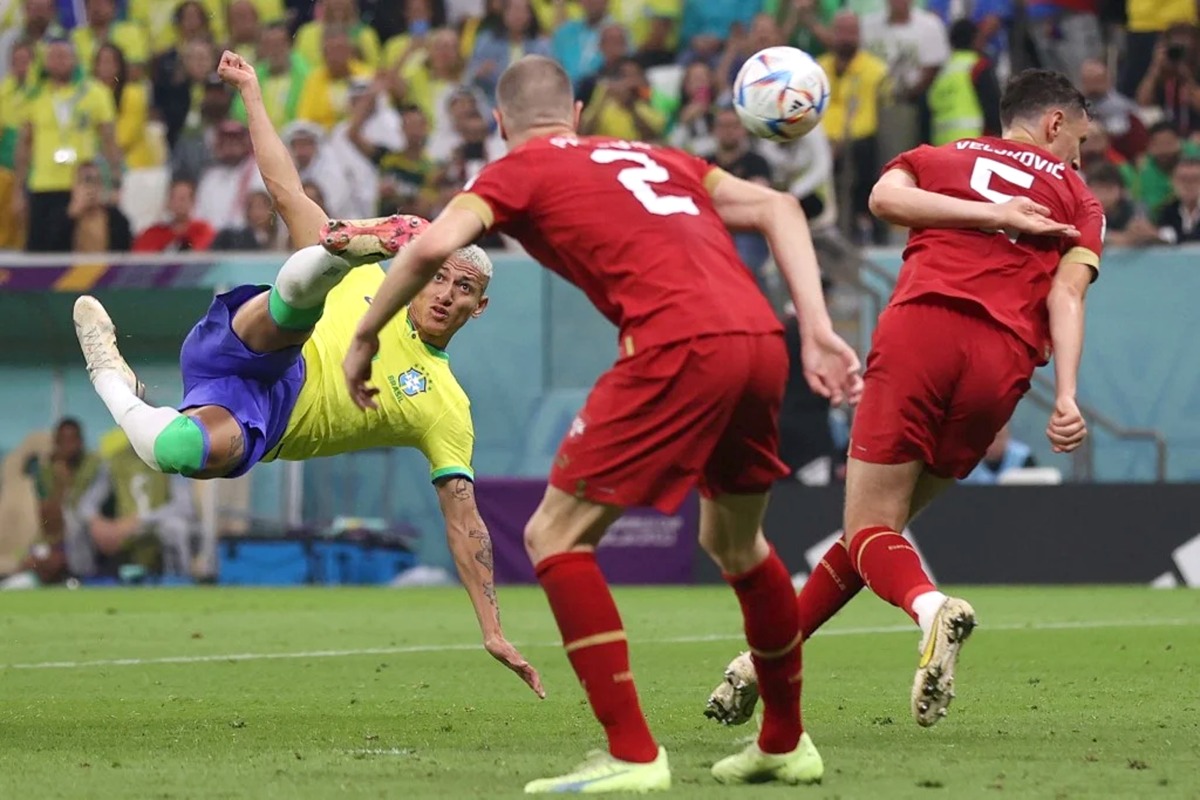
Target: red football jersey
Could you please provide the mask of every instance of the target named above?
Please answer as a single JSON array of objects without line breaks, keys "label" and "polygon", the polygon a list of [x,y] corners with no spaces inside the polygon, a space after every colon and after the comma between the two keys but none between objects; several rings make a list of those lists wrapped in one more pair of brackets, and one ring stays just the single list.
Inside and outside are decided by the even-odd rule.
[{"label": "red football jersey", "polygon": [[453,202],[477,212],[486,225],[517,239],[534,258],[581,289],[601,313],[619,328],[623,353],[711,334],[776,332],[782,330],[770,306],[738,256],[731,237],[714,208],[708,189],[723,174],[702,160],[676,150],[609,138],[566,135],[533,139],[486,166]]},{"label": "red football jersey", "polygon": [[1040,147],[1023,142],[986,137],[934,147],[924,145],[898,156],[883,169],[901,169],[911,174],[921,189],[967,200],[1002,203],[1022,194],[1050,209],[1053,220],[1073,224],[1082,235],[1077,239],[1021,236],[1014,240],[1002,232],[962,229],[914,229],[910,234],[892,304],[899,304],[932,294],[969,300],[981,305],[992,318],[1014,332],[1046,361],[1050,355],[1049,318],[1046,301],[1057,266],[1066,261],[1087,264],[1098,272],[1106,224],[1102,207],[1075,171]]}]

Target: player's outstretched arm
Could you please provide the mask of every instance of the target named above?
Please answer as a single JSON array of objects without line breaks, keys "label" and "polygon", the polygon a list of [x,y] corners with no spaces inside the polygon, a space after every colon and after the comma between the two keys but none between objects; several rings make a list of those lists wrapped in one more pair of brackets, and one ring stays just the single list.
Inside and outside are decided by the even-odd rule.
[{"label": "player's outstretched arm", "polygon": [[537,672],[504,637],[501,625],[494,580],[493,548],[489,532],[477,509],[472,481],[464,477],[456,476],[443,479],[436,484],[439,502],[445,520],[448,545],[454,558],[459,576],[470,597],[483,635],[485,648],[495,658],[521,677],[539,697],[544,698],[545,693]]},{"label": "player's outstretched arm", "polygon": [[1047,299],[1056,383],[1056,397],[1055,408],[1047,428],[1047,435],[1055,452],[1071,452],[1079,446],[1087,435],[1086,424],[1076,404],[1077,381],[1083,346],[1085,326],[1085,302],[1087,290],[1095,275],[1092,267],[1081,263],[1067,261],[1059,266]]},{"label": "player's outstretched arm", "polygon": [[800,322],[805,376],[812,390],[838,404],[845,400],[855,403],[861,391],[860,364],[856,353],[834,332],[822,291],[819,267],[805,216],[795,197],[724,173],[717,173],[716,183],[710,187],[715,208],[724,222],[732,228],[758,230],[766,237],[779,269],[787,284]]},{"label": "player's outstretched arm", "polygon": [[357,405],[364,409],[375,408],[374,395],[379,391],[369,385],[372,359],[378,351],[380,331],[432,279],[441,265],[457,250],[471,243],[484,232],[484,223],[476,212],[453,204],[444,210],[425,232],[401,249],[393,260],[384,280],[360,322],[343,364],[348,388]]},{"label": "player's outstretched arm", "polygon": [[890,223],[908,228],[964,228],[1027,234],[1077,237],[1080,233],[1070,224],[1056,222],[1049,217],[1049,209],[1025,197],[1017,197],[1005,203],[966,200],[940,194],[919,188],[913,175],[904,169],[894,168],[882,175],[873,188],[870,198],[870,211],[877,217]]},{"label": "player's outstretched arm", "polygon": [[320,231],[328,218],[326,212],[305,194],[301,178],[287,149],[275,130],[267,112],[254,68],[240,56],[230,51],[224,51],[218,67],[218,74],[224,81],[238,90],[245,106],[248,125],[257,165],[267,189],[290,233],[293,247],[298,249],[319,243]]}]

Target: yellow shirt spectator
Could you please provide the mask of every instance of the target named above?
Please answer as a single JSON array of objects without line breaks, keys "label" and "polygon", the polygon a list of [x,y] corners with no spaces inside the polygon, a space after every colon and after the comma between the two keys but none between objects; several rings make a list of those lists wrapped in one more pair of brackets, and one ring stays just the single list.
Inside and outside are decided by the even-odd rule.
[{"label": "yellow shirt spectator", "polygon": [[1198,24],[1197,6],[1194,0],[1127,0],[1127,29],[1132,32],[1155,32],[1164,31],[1172,25],[1177,23]]},{"label": "yellow shirt spectator", "polygon": [[107,39],[99,39],[91,27],[81,26],[74,29],[71,34],[79,64],[90,74],[95,54],[99,45],[106,41],[110,42],[121,50],[128,64],[137,65],[149,63],[151,53],[146,32],[139,24],[131,22],[115,22],[109,27]]},{"label": "yellow shirt spectator", "polygon": [[844,72],[838,74],[835,56],[831,53],[822,54],[817,60],[829,77],[831,89],[830,96],[822,124],[830,140],[836,142],[851,140],[860,140],[876,135],[878,131],[879,105],[887,75],[887,65],[883,60],[864,50],[859,50],[847,64]]},{"label": "yellow shirt spectator", "polygon": [[147,126],[151,101],[150,91],[148,83],[142,81],[127,84],[122,93],[116,117],[115,132],[118,145],[125,155],[125,164],[128,169],[141,169],[161,166],[165,160],[165,154],[150,134]]},{"label": "yellow shirt spectator", "polygon": [[[175,11],[185,0],[128,0],[128,18],[138,23],[148,32],[155,52],[163,52],[176,45],[176,33],[174,23]],[[214,40],[220,42],[227,38],[226,15],[230,0],[198,0],[204,8]],[[252,0],[263,25],[283,20],[285,16],[284,0]]]},{"label": "yellow shirt spectator", "polygon": [[112,93],[96,81],[86,78],[57,88],[48,81],[32,92],[27,104],[25,120],[32,132],[32,148],[28,189],[35,192],[71,191],[77,165],[95,159],[99,148],[99,126],[115,122],[116,112]]},{"label": "yellow shirt spectator", "polygon": [[17,80],[16,76],[9,74],[0,83],[0,168],[11,169],[14,165],[15,146],[19,131],[26,117],[26,108],[30,88]]},{"label": "yellow shirt spectator", "polygon": [[588,134],[629,140],[652,141],[660,138],[667,125],[667,118],[663,113],[654,108],[645,99],[638,99],[629,107],[617,101],[614,91],[601,86],[596,89],[581,121],[583,130]]},{"label": "yellow shirt spectator", "polygon": [[[309,66],[315,68],[323,65],[322,45],[324,38],[325,27],[323,23],[314,21],[302,25],[297,32],[294,42],[294,49],[305,61]],[[378,35],[372,27],[361,23],[350,28],[350,35],[360,61],[372,68],[379,66],[382,49]]]},{"label": "yellow shirt spectator", "polygon": [[349,116],[349,85],[352,80],[358,78],[369,80],[373,74],[373,69],[361,61],[351,61],[349,77],[334,80],[325,67],[320,67],[312,71],[306,79],[295,118],[317,123],[328,130]]}]

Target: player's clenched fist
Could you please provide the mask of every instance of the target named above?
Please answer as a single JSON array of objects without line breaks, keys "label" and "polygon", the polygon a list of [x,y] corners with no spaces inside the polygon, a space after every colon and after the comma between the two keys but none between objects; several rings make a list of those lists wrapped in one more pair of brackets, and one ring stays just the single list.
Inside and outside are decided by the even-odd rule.
[{"label": "player's clenched fist", "polygon": [[1088,435],[1085,421],[1074,399],[1067,397],[1060,397],[1056,401],[1046,432],[1054,453],[1069,453],[1076,449]]},{"label": "player's clenched fist", "polygon": [[236,53],[227,50],[222,54],[217,71],[218,75],[223,81],[240,91],[248,85],[257,83],[257,76],[253,66]]}]

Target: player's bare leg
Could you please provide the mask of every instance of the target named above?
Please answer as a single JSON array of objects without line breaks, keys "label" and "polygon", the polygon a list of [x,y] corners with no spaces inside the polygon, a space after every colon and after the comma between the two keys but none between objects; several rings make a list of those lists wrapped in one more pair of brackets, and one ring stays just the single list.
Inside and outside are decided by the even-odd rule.
[{"label": "player's bare leg", "polygon": [[570,773],[530,782],[525,788],[526,793],[584,793],[665,791],[671,787],[671,777],[666,751],[655,743],[642,713],[630,667],[626,635],[613,598],[595,560],[594,550],[610,524],[620,516],[622,509],[578,499],[551,486],[525,529],[525,544],[558,625],[569,660],[608,739],[609,751],[586,761]]},{"label": "player's bare leg", "polygon": [[[824,556],[802,589],[797,599],[803,637],[806,641],[865,586],[850,561],[845,541],[839,538]],[[704,715],[726,725],[742,725],[752,718],[759,697],[756,672],[748,650],[734,658],[725,669],[723,679],[709,696]],[[905,528],[939,495],[955,482],[950,479],[941,478],[923,470],[917,482]]]},{"label": "player's bare leg", "polygon": [[[941,719],[954,696],[954,675],[960,648],[976,625],[974,610],[964,600],[948,597],[937,590],[926,574],[915,551],[899,533],[903,527],[925,467],[918,462],[896,465],[873,464],[851,458],[848,462],[844,534],[851,559],[862,580],[881,598],[905,610],[921,627],[920,657],[911,696],[912,712],[919,725],[927,728]],[[925,479],[925,490],[933,492],[937,484]]]},{"label": "player's bare leg", "polygon": [[799,621],[789,572],[762,534],[761,524],[768,495],[726,495],[701,501],[700,543],[721,569],[739,599],[752,660],[759,677],[764,706],[763,724],[756,741],[740,752],[716,763],[711,772],[720,783],[736,784],[774,780],[790,784],[819,782],[823,774],[823,764],[801,722],[801,638]]}]

